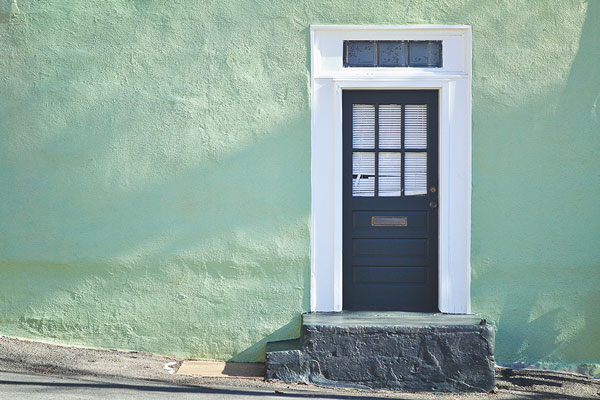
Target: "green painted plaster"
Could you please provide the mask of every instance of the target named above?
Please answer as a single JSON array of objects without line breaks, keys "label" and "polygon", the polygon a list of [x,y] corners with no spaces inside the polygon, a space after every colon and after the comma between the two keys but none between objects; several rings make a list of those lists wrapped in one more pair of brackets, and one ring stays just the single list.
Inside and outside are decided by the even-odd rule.
[{"label": "green painted plaster", "polygon": [[591,372],[600,360],[600,245],[600,220],[595,201],[600,195],[600,111],[598,107],[600,91],[600,1],[406,1],[226,0],[202,1],[112,0],[103,2],[43,0],[0,1],[0,334],[91,346],[140,350],[183,357],[246,360],[262,360],[265,340],[292,337],[298,334],[299,314],[309,308],[310,126],[309,95],[309,24],[469,24],[473,26],[473,142],[472,309],[497,325],[497,361],[559,367],[587,364]]},{"label": "green painted plaster", "polygon": [[16,16],[19,12],[18,4],[16,0],[0,0],[0,23],[9,21]]}]

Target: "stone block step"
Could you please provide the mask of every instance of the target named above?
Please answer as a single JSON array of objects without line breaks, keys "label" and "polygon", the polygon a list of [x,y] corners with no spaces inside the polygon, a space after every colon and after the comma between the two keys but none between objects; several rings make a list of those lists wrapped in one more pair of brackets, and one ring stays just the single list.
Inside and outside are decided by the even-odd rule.
[{"label": "stone block step", "polygon": [[290,341],[269,343],[267,347],[266,375],[269,380],[312,383],[326,386],[389,389],[408,391],[452,392],[486,392],[494,389],[494,328],[476,315],[457,315],[393,312],[344,311],[340,313],[310,313],[303,316],[301,338]]}]

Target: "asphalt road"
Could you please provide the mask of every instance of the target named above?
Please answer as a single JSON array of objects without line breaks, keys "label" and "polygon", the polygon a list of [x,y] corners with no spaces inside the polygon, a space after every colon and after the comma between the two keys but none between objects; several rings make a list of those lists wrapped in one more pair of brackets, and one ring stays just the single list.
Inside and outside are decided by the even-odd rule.
[{"label": "asphalt road", "polygon": [[495,393],[485,395],[454,395],[398,393],[363,393],[336,391],[330,390],[321,392],[312,390],[304,391],[294,389],[282,390],[251,387],[222,387],[194,385],[173,384],[148,380],[140,380],[109,378],[79,378],[39,374],[0,372],[0,400],[29,399],[33,400],[78,399],[90,399],[105,398],[130,400],[145,399],[205,399],[214,400],[251,399],[255,400],[270,399],[313,399],[317,400],[366,399],[383,396],[398,399],[476,399],[481,400],[494,399],[593,399],[600,398],[598,391],[600,386],[592,383],[594,390],[580,390],[567,394],[560,390],[539,390],[500,390]]},{"label": "asphalt road", "polygon": [[[86,379],[30,374],[23,374],[0,372],[0,399],[4,400],[27,399],[35,400],[78,399],[91,399],[104,398],[134,400],[143,399],[212,399],[216,400],[229,399],[253,399],[296,398],[327,399],[341,399],[350,397],[335,395],[318,396],[311,394],[278,393],[274,391],[259,390],[246,388],[208,387],[185,385],[177,385],[158,382],[138,380],[101,379]],[[351,398],[356,399],[361,398],[359,395]]]}]

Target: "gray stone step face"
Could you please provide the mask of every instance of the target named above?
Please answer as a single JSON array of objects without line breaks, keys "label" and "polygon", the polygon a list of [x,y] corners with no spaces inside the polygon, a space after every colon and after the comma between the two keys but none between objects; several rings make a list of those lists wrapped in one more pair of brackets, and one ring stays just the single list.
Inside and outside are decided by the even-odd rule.
[{"label": "gray stone step face", "polygon": [[312,313],[304,315],[301,338],[290,341],[275,342],[267,344],[266,367],[267,379],[289,382],[301,382],[327,386],[439,392],[488,392],[494,389],[494,328],[475,315],[456,315],[391,312],[359,312],[345,311],[340,313]]}]

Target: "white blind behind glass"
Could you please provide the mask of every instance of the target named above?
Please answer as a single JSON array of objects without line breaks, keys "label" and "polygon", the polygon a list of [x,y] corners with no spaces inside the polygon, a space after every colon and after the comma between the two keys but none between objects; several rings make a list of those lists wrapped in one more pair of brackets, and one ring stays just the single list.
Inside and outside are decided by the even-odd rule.
[{"label": "white blind behind glass", "polygon": [[352,195],[361,197],[370,196],[374,196],[375,168],[375,152],[353,152],[352,159],[352,172],[353,176],[352,183]]},{"label": "white blind behind glass", "polygon": [[379,152],[378,177],[378,195],[383,197],[396,196],[401,196],[401,153],[393,152]]},{"label": "white blind behind glass", "polygon": [[405,105],[405,149],[427,149],[427,105]]},{"label": "white blind behind glass", "polygon": [[402,110],[401,105],[390,104],[388,105],[380,105],[378,114],[379,120],[379,148],[384,149],[401,149],[401,130],[402,116],[401,114]]},{"label": "white blind behind glass", "polygon": [[427,153],[423,152],[407,152],[405,155],[405,195],[421,195],[427,193]]},{"label": "white blind behind glass", "polygon": [[358,149],[373,149],[375,146],[375,106],[366,104],[353,104],[352,115],[352,138],[353,148]]}]

